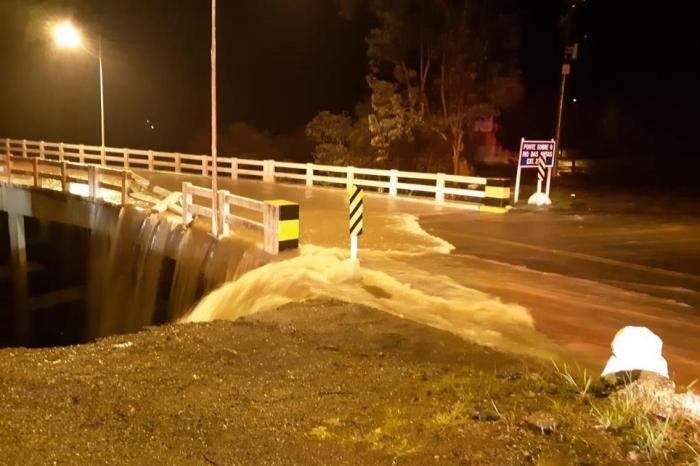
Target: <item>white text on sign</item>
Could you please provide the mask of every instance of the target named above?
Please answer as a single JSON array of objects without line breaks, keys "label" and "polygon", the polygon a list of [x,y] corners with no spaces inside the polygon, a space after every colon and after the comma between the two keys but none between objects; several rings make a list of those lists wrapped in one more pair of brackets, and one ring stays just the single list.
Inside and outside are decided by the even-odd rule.
[{"label": "white text on sign", "polygon": [[549,167],[553,166],[554,156],[554,143],[546,141],[541,142],[533,141],[527,141],[522,144],[519,165],[522,167],[536,167],[541,156],[545,158],[546,166]]}]

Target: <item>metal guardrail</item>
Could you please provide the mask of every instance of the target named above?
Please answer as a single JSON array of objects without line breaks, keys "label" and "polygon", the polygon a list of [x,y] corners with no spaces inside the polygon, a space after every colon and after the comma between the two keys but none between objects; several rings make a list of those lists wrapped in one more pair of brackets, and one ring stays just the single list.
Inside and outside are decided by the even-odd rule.
[{"label": "metal guardrail", "polygon": [[[438,204],[444,203],[447,199],[472,203],[480,210],[503,211],[510,205],[511,180],[504,179],[451,175],[442,173],[424,173],[394,170],[373,169],[347,166],[334,166],[309,163],[297,163],[218,156],[217,161],[217,177],[227,176],[233,179],[241,177],[259,179],[264,182],[283,182],[300,183],[310,186],[322,185],[347,188],[352,185],[378,190],[392,197],[402,194],[408,194],[430,198]],[[211,155],[200,155],[143,150],[36,141],[4,139],[5,153],[9,155],[33,156],[48,160],[78,162],[162,172],[212,175]]]}]

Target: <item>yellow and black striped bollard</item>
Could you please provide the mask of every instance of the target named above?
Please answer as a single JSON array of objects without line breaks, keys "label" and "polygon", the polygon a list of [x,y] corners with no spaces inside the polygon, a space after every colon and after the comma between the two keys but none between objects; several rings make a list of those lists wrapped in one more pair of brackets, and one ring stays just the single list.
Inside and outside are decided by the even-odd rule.
[{"label": "yellow and black striped bollard", "polygon": [[272,254],[277,254],[281,252],[299,248],[299,204],[284,200],[271,200],[265,201],[264,222],[265,241],[264,250]]},{"label": "yellow and black striped bollard", "polygon": [[358,238],[363,232],[363,199],[364,195],[362,189],[353,185],[348,189],[349,203],[349,230],[351,241],[351,259],[356,262],[358,255]]}]

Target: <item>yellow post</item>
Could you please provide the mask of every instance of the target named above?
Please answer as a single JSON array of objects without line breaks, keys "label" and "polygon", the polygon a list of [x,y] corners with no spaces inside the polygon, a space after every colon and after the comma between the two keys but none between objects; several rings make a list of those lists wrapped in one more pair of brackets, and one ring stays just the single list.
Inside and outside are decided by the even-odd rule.
[{"label": "yellow post", "polygon": [[275,255],[287,250],[297,249],[299,246],[299,205],[290,201],[282,200],[265,201],[263,213],[264,237],[264,250],[269,253]]},{"label": "yellow post", "polygon": [[508,211],[511,206],[511,179],[488,178],[485,188],[485,196],[482,207],[480,205],[480,211],[495,213],[503,213]]}]

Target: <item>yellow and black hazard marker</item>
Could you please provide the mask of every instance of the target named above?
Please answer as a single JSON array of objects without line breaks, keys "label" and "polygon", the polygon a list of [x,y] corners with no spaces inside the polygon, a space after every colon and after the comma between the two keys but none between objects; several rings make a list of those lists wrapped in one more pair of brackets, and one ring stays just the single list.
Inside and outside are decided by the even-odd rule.
[{"label": "yellow and black hazard marker", "polygon": [[483,211],[495,213],[503,213],[507,211],[510,205],[511,191],[511,183],[510,179],[494,178],[488,178],[485,187],[485,196],[483,200],[483,205],[480,206],[480,211]]},{"label": "yellow and black hazard marker", "polygon": [[349,216],[350,220],[349,224],[350,228],[350,235],[355,236],[360,236],[363,232],[363,190],[356,186],[352,186],[348,191],[349,197],[349,208],[350,214]]},{"label": "yellow and black hazard marker", "polygon": [[348,189],[349,203],[349,231],[351,239],[351,260],[357,260],[358,246],[358,238],[363,232],[363,199],[364,195],[362,189],[353,185]]},{"label": "yellow and black hazard marker", "polygon": [[265,223],[264,227],[265,235],[265,250],[274,254],[284,251],[299,248],[299,204],[284,200],[272,200],[265,202],[266,208],[270,210],[269,215],[265,215]]}]

